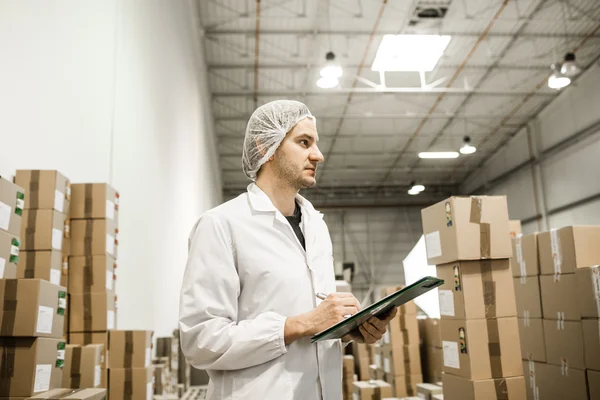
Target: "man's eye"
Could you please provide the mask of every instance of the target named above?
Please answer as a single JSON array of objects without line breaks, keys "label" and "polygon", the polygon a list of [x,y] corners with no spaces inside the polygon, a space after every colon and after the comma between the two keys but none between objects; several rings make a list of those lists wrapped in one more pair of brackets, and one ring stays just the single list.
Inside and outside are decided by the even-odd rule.
[{"label": "man's eye", "polygon": [[308,146],[308,141],[306,140],[302,140],[299,142],[305,146]]}]

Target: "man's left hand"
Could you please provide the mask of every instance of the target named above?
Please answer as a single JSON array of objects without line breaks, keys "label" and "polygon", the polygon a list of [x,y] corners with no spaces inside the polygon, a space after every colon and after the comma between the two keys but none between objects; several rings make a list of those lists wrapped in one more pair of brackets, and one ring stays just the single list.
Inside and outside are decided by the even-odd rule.
[{"label": "man's left hand", "polygon": [[363,343],[372,344],[381,339],[387,330],[387,324],[397,315],[397,307],[395,307],[380,319],[377,317],[373,317],[368,320],[358,327],[358,331],[354,330],[341,339],[344,342],[354,341],[358,343]]}]

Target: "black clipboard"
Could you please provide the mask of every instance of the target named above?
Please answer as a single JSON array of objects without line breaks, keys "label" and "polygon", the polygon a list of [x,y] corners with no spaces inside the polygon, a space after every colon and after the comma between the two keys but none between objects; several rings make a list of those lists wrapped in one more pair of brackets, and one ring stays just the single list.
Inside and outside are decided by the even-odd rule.
[{"label": "black clipboard", "polygon": [[367,307],[350,317],[311,337],[311,343],[324,340],[339,339],[343,337],[374,316],[383,315],[393,308],[402,305],[431,290],[443,284],[443,280],[433,277],[427,276],[391,294]]}]

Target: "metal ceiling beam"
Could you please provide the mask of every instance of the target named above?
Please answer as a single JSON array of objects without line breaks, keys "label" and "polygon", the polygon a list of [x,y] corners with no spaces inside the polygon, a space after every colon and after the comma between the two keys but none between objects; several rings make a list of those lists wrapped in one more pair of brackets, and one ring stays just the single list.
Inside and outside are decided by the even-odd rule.
[{"label": "metal ceiling beam", "polygon": [[[259,64],[259,68],[266,70],[303,70],[311,68],[320,68],[323,66],[310,66],[307,64],[295,63],[289,63],[287,64]],[[550,68],[546,63],[538,65],[512,65],[508,64],[498,65],[495,69],[504,70],[525,70],[523,71],[540,70],[546,71]],[[208,70],[221,70],[225,69],[238,70],[251,70],[254,68],[254,64],[234,64],[212,63],[207,66]],[[471,65],[465,67],[465,69],[476,70],[487,69],[490,65]],[[441,69],[454,69],[458,68],[458,65],[445,65],[443,64],[438,66],[438,71]],[[343,67],[349,69],[354,69],[358,68],[358,64],[344,64]]]},{"label": "metal ceiling beam", "polygon": [[[258,92],[256,96],[269,96],[273,97],[282,96],[303,96],[310,95],[321,96],[344,95],[352,94],[357,95],[377,95],[397,93],[401,93],[427,95],[437,95],[444,93],[447,95],[461,95],[476,94],[490,96],[524,96],[530,92],[518,90],[506,90],[476,89],[448,88],[433,88],[425,90],[419,87],[388,88],[383,89],[365,88],[344,88],[332,90],[311,90],[289,89],[291,90],[271,89],[267,90],[263,89]],[[213,97],[239,97],[254,96],[253,90],[239,90],[237,91],[229,91],[213,92]],[[556,96],[556,93],[550,92],[540,92],[535,95],[549,97]]]}]

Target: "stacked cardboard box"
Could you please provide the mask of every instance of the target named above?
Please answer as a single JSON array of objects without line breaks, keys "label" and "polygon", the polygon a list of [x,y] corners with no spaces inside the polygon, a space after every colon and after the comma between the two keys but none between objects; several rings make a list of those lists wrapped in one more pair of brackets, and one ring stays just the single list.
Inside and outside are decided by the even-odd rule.
[{"label": "stacked cardboard box", "polygon": [[352,400],[353,387],[354,377],[354,357],[351,355],[344,355],[343,357],[342,372],[343,370],[342,381],[342,392],[344,400]]},{"label": "stacked cardboard box", "polygon": [[158,337],[156,340],[155,360],[152,362],[156,365],[162,365],[165,372],[165,382],[162,394],[172,394],[177,392],[178,376],[178,349],[173,347],[175,341],[173,337]]},{"label": "stacked cardboard box", "polygon": [[145,399],[150,398],[154,393],[154,367],[151,363],[152,357],[152,331],[139,331],[109,330],[108,335],[108,392],[111,400],[121,400],[134,398]]},{"label": "stacked cardboard box", "polygon": [[423,372],[423,378],[425,382],[431,383],[440,382],[442,378],[443,359],[442,352],[441,324],[439,319],[429,318],[423,318],[419,320],[419,329],[421,340],[421,357]]},{"label": "stacked cardboard box", "polygon": [[[522,369],[515,296],[509,260],[512,254],[506,198],[500,196],[454,197],[422,210],[422,218],[429,264],[437,264],[437,275],[446,282],[439,289],[443,359],[443,382],[444,398],[449,400],[470,398],[474,400],[487,399],[523,398],[525,394],[525,383]],[[489,393],[487,387],[496,388]]]},{"label": "stacked cardboard box", "polygon": [[353,400],[380,400],[392,397],[392,386],[388,383],[384,381],[380,380],[372,380],[368,381],[359,381],[353,382]]},{"label": "stacked cardboard box", "polygon": [[180,333],[178,329],[173,331],[172,351],[177,353],[177,394],[180,398],[189,389],[190,383],[191,367],[183,353],[183,351],[180,345],[180,339],[179,337]]},{"label": "stacked cardboard box", "polygon": [[62,388],[60,389],[55,389],[45,392],[41,393],[30,398],[30,399],[41,400],[59,400],[57,399],[66,400],[105,400],[107,395],[106,389],[87,389],[75,390]]},{"label": "stacked cardboard box", "polygon": [[373,345],[351,342],[351,344],[346,348],[349,349],[349,354],[353,355],[354,365],[354,372],[357,376],[357,380],[362,381],[370,379],[370,375],[369,370],[370,365],[374,363],[374,358]]},{"label": "stacked cardboard box", "polygon": [[68,344],[66,347],[62,384],[61,388],[81,389],[106,387],[106,376],[101,368],[104,357],[104,345],[100,344],[96,345],[89,345],[85,346]]}]

